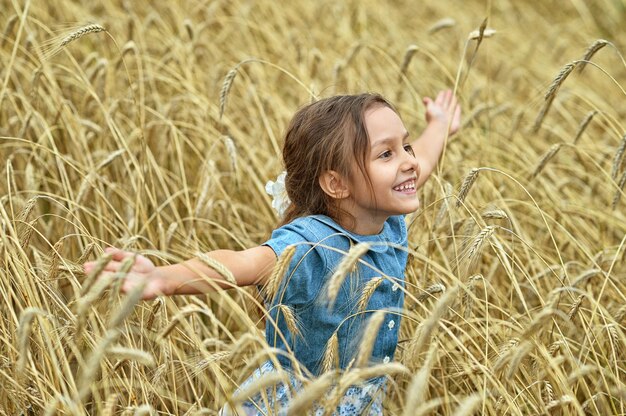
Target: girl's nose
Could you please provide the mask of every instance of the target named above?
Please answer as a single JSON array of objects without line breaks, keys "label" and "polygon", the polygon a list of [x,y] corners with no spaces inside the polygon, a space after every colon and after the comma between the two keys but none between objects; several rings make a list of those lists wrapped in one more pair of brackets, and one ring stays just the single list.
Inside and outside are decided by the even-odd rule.
[{"label": "girl's nose", "polygon": [[420,167],[416,157],[413,155],[407,152],[404,157],[403,163],[401,167],[403,171],[408,171],[412,170],[415,171],[419,176]]}]

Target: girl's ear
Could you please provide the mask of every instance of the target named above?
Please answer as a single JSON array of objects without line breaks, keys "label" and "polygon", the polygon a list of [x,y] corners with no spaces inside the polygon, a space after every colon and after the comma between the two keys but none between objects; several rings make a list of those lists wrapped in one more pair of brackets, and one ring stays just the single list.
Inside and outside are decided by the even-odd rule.
[{"label": "girl's ear", "polygon": [[344,199],[350,196],[350,192],[346,182],[338,172],[331,170],[329,170],[322,173],[319,178],[319,182],[320,186],[325,193],[334,199]]}]

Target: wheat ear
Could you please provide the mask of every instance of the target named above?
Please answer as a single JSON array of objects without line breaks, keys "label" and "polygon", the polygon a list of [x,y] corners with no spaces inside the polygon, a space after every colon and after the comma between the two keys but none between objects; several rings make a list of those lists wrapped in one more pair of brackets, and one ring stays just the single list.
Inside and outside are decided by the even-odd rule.
[{"label": "wheat ear", "polygon": [[221,119],[223,115],[225,108],[227,100],[228,95],[232,86],[234,80],[238,72],[239,67],[242,63],[238,64],[232,69],[228,72],[225,78],[220,92],[219,103],[219,118]]},{"label": "wheat ear", "polygon": [[432,333],[437,326],[442,317],[446,314],[450,306],[457,297],[458,287],[454,287],[446,292],[438,301],[431,315],[423,324],[420,329],[420,331],[413,345],[411,345],[412,349],[412,357],[418,357],[425,345],[427,345],[430,341]]},{"label": "wheat ear", "polygon": [[365,367],[369,362],[372,352],[380,327],[385,319],[386,311],[382,310],[377,310],[370,318],[364,332],[364,335],[361,341],[355,364],[358,367]]},{"label": "wheat ear", "polygon": [[17,334],[20,356],[17,365],[17,374],[22,374],[23,373],[28,353],[28,342],[31,332],[33,319],[38,315],[45,315],[44,311],[38,308],[33,307],[29,307],[24,310],[20,316]]},{"label": "wheat ear", "polygon": [[551,146],[549,150],[543,155],[534,171],[533,171],[529,179],[533,179],[540,174],[550,160],[557,154],[561,147],[560,142]]},{"label": "wheat ear", "polygon": [[89,24],[91,25],[84,26],[72,32],[62,39],[59,45],[60,49],[72,42],[90,33],[96,33],[100,32],[105,31],[104,27],[98,24]]},{"label": "wheat ear", "polygon": [[327,290],[327,294],[329,305],[332,307],[337,296],[340,288],[345,278],[353,269],[360,257],[369,251],[371,245],[368,243],[359,243],[351,248],[350,250],[341,261],[336,270],[329,280]]},{"label": "wheat ear", "polygon": [[508,219],[508,216],[504,210],[498,209],[490,209],[492,210],[487,210],[480,214],[483,219]]},{"label": "wheat ear", "polygon": [[379,276],[380,277],[375,277],[368,281],[363,289],[360,297],[358,303],[358,311],[364,311],[371,297],[378,287],[383,282],[384,278]]},{"label": "wheat ear", "polygon": [[597,52],[609,43],[609,42],[603,39],[598,39],[591,44],[586,51],[584,55],[581,59],[578,70],[581,74],[587,64],[596,52]]},{"label": "wheat ear", "polygon": [[572,143],[576,145],[578,141],[595,115],[599,112],[595,110],[591,111],[590,111],[582,121],[579,126],[577,130]]},{"label": "wheat ear", "polygon": [[91,273],[88,274],[82,285],[81,289],[83,294],[85,294],[89,292],[92,286],[96,279],[105,268],[112,259],[112,255],[106,254],[101,257],[97,261],[95,266]]},{"label": "wheat ear", "polygon": [[319,399],[323,394],[327,392],[334,382],[335,374],[333,373],[325,373],[310,383],[296,396],[287,409],[287,416],[294,416],[308,414],[307,410],[309,410],[315,401]]},{"label": "wheat ear", "polygon": [[533,132],[537,132],[540,127],[554,100],[559,89],[565,80],[576,66],[579,61],[574,61],[563,66],[557,75],[553,80],[544,96],[544,104],[534,123],[532,130]]},{"label": "wheat ear", "polygon": [[468,257],[470,261],[476,258],[477,255],[481,252],[484,245],[489,239],[495,231],[498,226],[490,225],[481,230],[476,236],[473,241],[468,250]]},{"label": "wheat ear", "polygon": [[412,59],[415,54],[419,49],[420,48],[416,45],[411,45],[406,49],[402,63],[400,67],[400,79],[405,74]]},{"label": "wheat ear", "polygon": [[623,192],[624,187],[626,184],[626,170],[622,175],[618,183],[618,188],[616,191],[616,193],[612,202],[612,208],[614,211],[619,203],[619,202],[624,191]]},{"label": "wheat ear", "polygon": [[453,27],[456,23],[457,22],[453,19],[448,17],[449,18],[445,18],[441,19],[433,24],[428,30],[428,34],[433,34],[443,29]]},{"label": "wheat ear", "polygon": [[[155,361],[153,356],[147,352],[142,350],[136,349],[117,346],[109,348],[107,352],[107,356],[123,361],[134,361],[145,366],[150,367],[155,367]],[[120,365],[118,364],[116,367]]]},{"label": "wheat ear", "polygon": [[288,330],[290,331],[294,338],[302,336],[301,332],[299,328],[299,323],[295,314],[292,308],[287,305],[281,304],[277,306],[282,314],[287,325]]},{"label": "wheat ear", "polygon": [[626,134],[624,134],[615,154],[613,163],[611,177],[615,180],[621,167],[623,159],[626,149]]},{"label": "wheat ear", "polygon": [[238,286],[234,276],[231,271],[226,268],[222,263],[206,254],[201,252],[197,252],[196,256],[199,260],[211,268],[216,272],[226,281],[230,283],[234,286]]},{"label": "wheat ear", "polygon": [[446,286],[440,283],[435,283],[425,289],[424,290],[417,298],[418,303],[419,302],[423,302],[424,301],[433,295],[439,293],[444,293],[446,290]]},{"label": "wheat ear", "polygon": [[144,404],[137,407],[136,408],[133,414],[133,416],[151,416],[154,414],[154,410],[151,406],[147,404]]},{"label": "wheat ear", "polygon": [[417,373],[413,377],[406,391],[406,403],[403,416],[411,416],[419,412],[420,408],[423,403],[428,388],[430,375],[434,361],[436,347],[436,343],[432,343],[429,349],[427,357]]},{"label": "wheat ear", "polygon": [[323,373],[331,371],[334,368],[339,368],[339,357],[338,353],[339,349],[338,334],[336,330],[327,342],[321,366],[321,370]]},{"label": "wheat ear", "polygon": [[463,202],[468,194],[470,189],[476,180],[479,174],[480,169],[476,168],[472,168],[469,172],[464,179],[457,198],[456,206],[459,207]]},{"label": "wheat ear", "polygon": [[545,101],[549,100],[556,95],[560,87],[576,66],[577,62],[570,62],[561,68],[561,69],[557,75],[553,80],[548,89],[548,90],[544,96]]},{"label": "wheat ear", "polygon": [[282,252],[277,261],[271,276],[270,277],[264,288],[264,293],[267,299],[270,299],[273,303],[276,296],[281,282],[290,265],[292,259],[296,251],[296,246],[294,245],[288,247]]}]

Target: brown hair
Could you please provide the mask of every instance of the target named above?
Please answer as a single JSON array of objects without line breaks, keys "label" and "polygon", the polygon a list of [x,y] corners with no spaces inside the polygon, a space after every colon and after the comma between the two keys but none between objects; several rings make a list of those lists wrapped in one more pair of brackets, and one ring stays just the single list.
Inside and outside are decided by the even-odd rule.
[{"label": "brown hair", "polygon": [[345,177],[350,177],[352,163],[356,161],[358,167],[369,182],[366,163],[370,148],[364,117],[366,111],[375,106],[386,106],[395,111],[394,107],[380,95],[369,93],[355,95],[339,95],[320,100],[305,106],[298,110],[292,119],[286,131],[283,150],[283,159],[287,173],[285,187],[291,202],[281,223],[286,224],[299,217],[308,215],[321,214],[337,219],[342,214],[346,214],[322,189],[319,184],[319,175],[328,170],[333,170]]}]

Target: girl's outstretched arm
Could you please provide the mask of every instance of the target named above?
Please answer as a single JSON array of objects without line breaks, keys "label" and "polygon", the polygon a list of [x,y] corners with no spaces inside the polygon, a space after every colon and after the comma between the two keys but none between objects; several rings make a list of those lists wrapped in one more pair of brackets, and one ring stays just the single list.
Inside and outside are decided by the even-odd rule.
[{"label": "girl's outstretched arm", "polygon": [[[147,258],[138,254],[121,250],[116,248],[106,248],[106,253],[111,254],[112,258],[100,275],[110,274],[118,272],[125,259],[134,257],[134,261],[130,270],[126,275],[120,289],[124,292],[129,292],[139,285],[144,285],[142,299],[152,299],[160,295],[193,294],[199,294],[213,290],[217,287],[224,288],[229,288],[233,285],[226,281],[220,274],[200,260],[196,258],[172,265],[157,267]],[[264,283],[271,273],[276,261],[276,257],[273,250],[266,246],[260,246],[241,251],[217,250],[205,254],[220,263],[230,271],[234,277],[238,286],[245,286]],[[96,262],[86,262],[83,267],[86,273],[93,271],[96,266]]]},{"label": "girl's outstretched arm", "polygon": [[456,97],[453,95],[452,90],[440,91],[435,100],[425,97],[423,101],[426,108],[426,116],[427,126],[418,139],[411,143],[420,167],[420,175],[417,181],[416,188],[420,188],[426,181],[436,166],[443,150],[446,138],[450,135],[454,134],[460,128],[461,110]]}]

